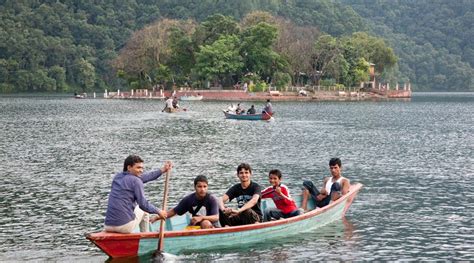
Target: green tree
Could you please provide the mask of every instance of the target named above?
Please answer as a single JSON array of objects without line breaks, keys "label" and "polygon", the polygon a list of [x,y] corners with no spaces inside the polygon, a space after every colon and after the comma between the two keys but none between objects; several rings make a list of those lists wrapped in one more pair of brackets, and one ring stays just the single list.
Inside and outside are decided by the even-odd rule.
[{"label": "green tree", "polygon": [[77,82],[80,86],[80,90],[85,92],[88,91],[92,91],[96,81],[95,69],[93,65],[89,62],[83,58],[82,58],[77,61],[77,74],[76,76]]},{"label": "green tree", "polygon": [[54,91],[67,91],[67,89],[65,69],[59,66],[54,66],[48,69],[48,75],[51,79],[55,80],[54,81],[55,86]]},{"label": "green tree", "polygon": [[242,58],[239,53],[238,37],[234,35],[226,35],[221,37],[211,45],[200,46],[199,50],[196,54],[196,64],[194,69],[200,77],[206,80],[212,80],[216,83],[221,82],[227,78],[231,77],[236,72],[240,72],[243,66]]},{"label": "green tree", "polygon": [[285,71],[288,65],[286,61],[277,53],[272,48],[272,46],[276,41],[278,34],[276,27],[265,22],[260,22],[258,24],[245,29],[242,33],[241,53],[244,60],[246,71],[254,73],[262,77],[263,80],[270,82],[274,73],[280,71]]},{"label": "green tree", "polygon": [[337,39],[329,35],[321,35],[317,40],[314,46],[314,50],[312,55],[313,63],[312,71],[310,73],[310,77],[319,85],[322,77],[328,77],[328,71],[330,68],[333,72],[337,71],[338,66],[334,62],[336,57],[340,59],[336,60],[342,62],[341,51],[339,44],[337,41]]},{"label": "green tree", "polygon": [[225,35],[235,35],[239,34],[240,29],[239,29],[237,21],[231,17],[220,14],[216,14],[210,16],[198,26],[194,35],[194,42],[198,45],[205,45],[212,44],[222,36]]}]

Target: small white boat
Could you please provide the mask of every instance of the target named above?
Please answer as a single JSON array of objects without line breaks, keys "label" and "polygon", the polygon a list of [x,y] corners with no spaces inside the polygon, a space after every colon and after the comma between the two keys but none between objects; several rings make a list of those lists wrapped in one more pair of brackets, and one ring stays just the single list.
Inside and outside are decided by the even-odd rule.
[{"label": "small white boat", "polygon": [[192,96],[183,95],[185,96],[181,96],[180,99],[182,101],[199,101],[203,99],[203,96],[201,95],[196,96],[190,95]]},{"label": "small white boat", "polygon": [[77,94],[76,92],[74,95],[74,98],[79,99],[83,99],[87,98],[87,93]]}]

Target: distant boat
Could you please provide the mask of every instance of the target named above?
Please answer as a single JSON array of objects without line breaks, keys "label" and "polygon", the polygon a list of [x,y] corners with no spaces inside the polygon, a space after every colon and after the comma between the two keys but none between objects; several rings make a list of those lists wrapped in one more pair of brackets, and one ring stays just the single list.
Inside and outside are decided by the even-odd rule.
[{"label": "distant boat", "polygon": [[[207,249],[212,249],[228,247],[236,247],[253,243],[264,242],[268,243],[272,239],[284,239],[291,235],[297,235],[302,232],[322,227],[343,217],[363,185],[358,183],[351,186],[349,192],[337,200],[322,208],[315,209],[313,200],[309,201],[308,208],[314,209],[301,215],[289,218],[255,224],[207,229],[186,229],[190,221],[189,213],[182,216],[176,216],[166,220],[166,228],[164,234],[164,252],[176,254],[185,251],[201,251]],[[138,256],[148,254],[156,251],[159,237],[159,222],[155,222],[151,227],[151,232],[126,234],[101,232],[86,234],[87,238],[109,256],[113,258]],[[261,207],[276,207],[271,199],[263,199]],[[299,205],[301,202],[301,195],[297,195],[293,197]]]},{"label": "distant boat", "polygon": [[87,98],[87,93],[77,94],[76,92],[74,95],[74,98],[78,99],[82,99]]},{"label": "distant boat", "polygon": [[268,112],[257,114],[238,114],[226,111],[223,111],[226,119],[246,120],[269,120],[272,118],[273,112],[272,114],[266,113]]},{"label": "distant boat", "polygon": [[184,112],[188,110],[185,108],[170,108],[166,107],[166,108],[161,111],[164,112],[169,113]]},{"label": "distant boat", "polygon": [[203,96],[202,95],[196,96],[189,96],[183,95],[185,96],[181,96],[180,99],[182,101],[199,101],[203,99]]}]

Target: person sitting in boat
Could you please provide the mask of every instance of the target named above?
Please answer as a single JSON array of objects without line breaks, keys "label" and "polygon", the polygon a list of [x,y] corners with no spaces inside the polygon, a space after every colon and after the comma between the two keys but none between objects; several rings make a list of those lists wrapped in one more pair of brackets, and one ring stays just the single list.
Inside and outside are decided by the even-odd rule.
[{"label": "person sitting in boat", "polygon": [[271,105],[270,99],[267,99],[267,102],[262,112],[262,113],[266,113],[265,112],[271,115],[273,114],[272,103]]},{"label": "person sitting in boat", "polygon": [[[194,179],[194,184],[195,192],[188,195],[179,202],[177,206],[167,211],[167,217],[170,218],[176,215],[182,215],[188,212],[192,215],[190,223],[190,226],[198,226],[202,229],[207,229],[217,227],[219,227],[219,202],[216,197],[208,193],[208,181],[206,176],[200,175]],[[160,219],[160,216],[156,216],[149,221],[152,223]],[[205,209],[205,214],[201,209],[201,208]]]},{"label": "person sitting in boat", "polygon": [[161,111],[167,112],[169,113],[173,111],[174,107],[173,106],[173,101],[172,97],[168,97],[165,101],[165,108]]},{"label": "person sitting in boat", "polygon": [[173,97],[172,103],[172,107],[175,109],[179,109],[178,101],[177,97]]},{"label": "person sitting in boat", "polygon": [[247,114],[256,114],[256,111],[254,105],[251,105],[251,109],[250,107],[249,110],[248,109]]},{"label": "person sitting in boat", "polygon": [[232,104],[228,107],[226,111],[232,113],[234,113],[236,111],[236,107],[231,103]]},{"label": "person sitting in boat", "polygon": [[303,181],[303,193],[302,208],[307,212],[307,203],[310,195],[314,199],[317,207],[323,207],[327,205],[332,201],[339,199],[344,194],[348,193],[350,187],[350,183],[349,179],[342,177],[341,172],[342,164],[340,158],[332,158],[329,162],[329,166],[331,174],[331,177],[324,178],[322,190],[318,191],[318,190],[311,181]]},{"label": "person sitting in boat", "polygon": [[237,107],[235,111],[236,114],[242,114],[246,111],[245,110],[243,107],[242,108],[239,102],[237,105]]},{"label": "person sitting in boat", "polygon": [[[240,183],[234,185],[230,188],[227,191],[222,197],[220,201],[219,219],[221,226],[234,226],[252,224],[257,223],[262,221],[261,202],[261,186],[251,180],[252,170],[249,164],[243,163],[237,167],[237,175],[240,181]],[[229,201],[231,201],[236,198],[238,209],[230,208],[224,205]]]},{"label": "person sitting in boat", "polygon": [[162,168],[151,172],[143,173],[144,162],[138,155],[129,155],[124,162],[123,172],[116,174],[112,182],[111,192],[110,190],[105,220],[105,231],[109,232],[130,233],[139,225],[141,232],[147,232],[149,228],[149,214],[158,214],[163,218],[167,217],[166,211],[158,209],[147,200],[144,195],[144,184],[157,179],[164,173],[168,171],[172,168],[172,163],[168,161],[164,164]]},{"label": "person sitting in boat", "polygon": [[269,221],[272,219],[288,218],[302,214],[303,211],[298,209],[296,205],[294,200],[290,196],[288,187],[281,183],[282,174],[280,170],[276,169],[269,172],[269,178],[270,186],[263,190],[261,198],[271,198],[275,204],[277,208],[269,208],[265,209],[264,214],[264,221]]}]

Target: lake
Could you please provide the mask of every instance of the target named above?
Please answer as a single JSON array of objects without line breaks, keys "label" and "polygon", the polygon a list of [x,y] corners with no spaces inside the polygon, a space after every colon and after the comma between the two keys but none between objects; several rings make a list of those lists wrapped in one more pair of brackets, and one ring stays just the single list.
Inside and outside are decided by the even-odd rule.
[{"label": "lake", "polygon": [[[185,195],[193,190],[193,178],[200,174],[208,176],[211,192],[219,196],[238,181],[235,169],[243,161],[253,166],[253,180],[264,186],[268,185],[268,170],[279,169],[283,172],[283,180],[294,194],[300,193],[302,180],[311,179],[320,188],[323,177],[329,175],[328,162],[331,157],[341,157],[344,177],[364,185],[345,218],[318,230],[289,237],[283,240],[267,240],[253,246],[189,253],[175,256],[177,261],[301,261],[320,260],[343,261],[375,260],[379,261],[470,260],[474,259],[474,192],[471,187],[474,180],[474,93],[414,93],[411,100],[344,102],[274,102],[275,120],[270,122],[225,120],[222,112],[231,102],[180,102],[189,111],[176,114],[160,113],[165,102],[156,100],[129,100],[77,99],[61,96],[4,95],[0,97],[0,122],[2,126],[0,140],[0,261],[53,261],[104,262],[108,257],[83,237],[84,233],[97,231],[102,228],[111,182],[115,173],[121,171],[125,157],[136,153],[145,160],[145,170],[159,168],[166,159],[176,164],[170,181],[169,204],[174,205]],[[160,205],[164,186],[162,178],[145,185],[145,194],[153,204]],[[264,107],[263,102],[243,102],[245,109],[254,103],[258,110]],[[148,261],[153,259],[142,257],[135,261]]]}]

